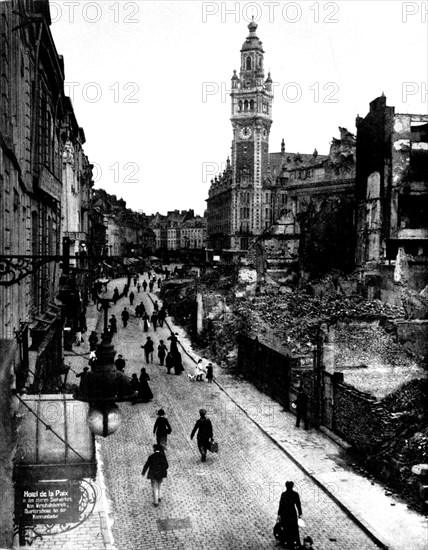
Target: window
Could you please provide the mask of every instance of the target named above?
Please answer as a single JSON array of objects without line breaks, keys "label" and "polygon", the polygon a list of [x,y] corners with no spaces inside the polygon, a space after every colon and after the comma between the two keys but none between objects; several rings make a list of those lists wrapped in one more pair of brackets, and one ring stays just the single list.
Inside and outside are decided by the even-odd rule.
[{"label": "window", "polygon": [[250,56],[249,55],[246,59],[246,70],[251,70],[252,68],[252,60]]}]

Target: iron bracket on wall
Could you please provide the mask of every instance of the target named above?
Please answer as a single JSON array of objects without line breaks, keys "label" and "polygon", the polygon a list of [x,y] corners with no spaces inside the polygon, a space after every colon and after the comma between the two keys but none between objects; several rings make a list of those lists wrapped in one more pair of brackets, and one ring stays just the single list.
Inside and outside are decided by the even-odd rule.
[{"label": "iron bracket on wall", "polygon": [[[64,255],[0,255],[0,286],[10,286],[20,282],[24,278],[38,271],[40,267],[52,262],[64,262]],[[69,256],[70,260],[86,261],[90,258],[91,262],[98,261],[110,261],[122,264],[126,268],[123,262],[126,257],[103,256]],[[70,266],[72,270],[83,271],[90,271],[90,269]]]}]

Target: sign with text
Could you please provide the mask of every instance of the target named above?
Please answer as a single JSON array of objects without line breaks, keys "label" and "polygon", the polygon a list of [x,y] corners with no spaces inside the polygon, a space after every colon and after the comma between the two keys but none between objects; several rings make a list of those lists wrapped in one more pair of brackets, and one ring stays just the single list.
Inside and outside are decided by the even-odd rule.
[{"label": "sign with text", "polygon": [[22,525],[51,524],[56,524],[75,523],[79,521],[79,502],[81,494],[79,483],[67,481],[47,481],[25,485],[17,485],[15,492],[15,509],[17,517],[16,522]]},{"label": "sign with text", "polygon": [[45,167],[43,167],[40,175],[39,182],[39,187],[48,194],[56,200],[60,202],[62,195],[62,183]]}]

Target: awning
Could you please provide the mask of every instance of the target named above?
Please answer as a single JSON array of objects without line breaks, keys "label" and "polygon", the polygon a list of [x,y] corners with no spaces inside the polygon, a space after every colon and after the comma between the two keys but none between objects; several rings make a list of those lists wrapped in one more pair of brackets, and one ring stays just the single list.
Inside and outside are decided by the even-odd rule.
[{"label": "awning", "polygon": [[60,479],[74,480],[88,478],[95,478],[96,474],[95,444],[93,435],[90,431],[87,423],[88,403],[74,400],[71,395],[56,394],[30,395],[21,396],[20,412],[24,415],[21,422],[14,464],[14,481],[20,483],[39,480]]}]

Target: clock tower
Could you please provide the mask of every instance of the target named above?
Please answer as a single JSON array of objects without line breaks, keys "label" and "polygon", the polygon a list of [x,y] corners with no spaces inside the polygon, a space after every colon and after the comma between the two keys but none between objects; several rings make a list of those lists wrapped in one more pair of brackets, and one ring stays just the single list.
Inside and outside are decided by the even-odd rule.
[{"label": "clock tower", "polygon": [[265,204],[266,198],[263,193],[263,184],[268,168],[268,146],[270,129],[272,122],[271,113],[273,97],[270,72],[266,81],[264,75],[264,50],[256,32],[258,26],[253,20],[248,26],[249,33],[241,49],[241,62],[239,78],[234,70],[231,89],[232,111],[231,119],[233,130],[232,155],[232,231],[231,248],[237,250],[247,250],[253,236],[259,235],[265,227]]}]

